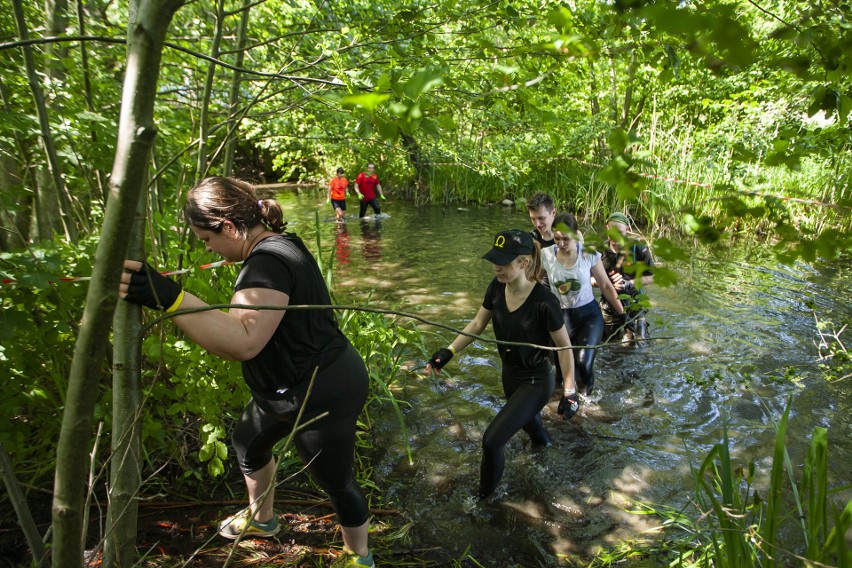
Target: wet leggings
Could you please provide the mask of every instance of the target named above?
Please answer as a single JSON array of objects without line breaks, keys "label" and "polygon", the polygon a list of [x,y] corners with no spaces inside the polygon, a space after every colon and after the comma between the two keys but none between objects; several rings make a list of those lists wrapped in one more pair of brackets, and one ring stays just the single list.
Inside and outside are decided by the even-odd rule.
[{"label": "wet leggings", "polygon": [[540,413],[553,393],[555,386],[553,367],[548,363],[536,374],[526,370],[522,374],[503,366],[502,382],[507,401],[485,431],[482,444],[483,454],[481,463],[479,497],[483,498],[493,494],[502,476],[505,464],[504,447],[511,437],[521,429],[528,433],[533,444],[540,445],[550,445],[550,437],[543,425]]},{"label": "wet leggings", "polygon": [[378,201],[378,197],[374,197],[374,198],[370,200],[364,199],[360,201],[359,208],[359,217],[364,217],[366,213],[368,206],[372,207],[373,211],[377,215],[381,213],[380,208]]},{"label": "wet leggings", "polygon": [[[294,438],[295,446],[313,480],[329,495],[341,525],[347,527],[358,527],[368,520],[369,512],[367,502],[354,475],[354,457],[356,421],[367,398],[369,378],[366,368],[358,352],[350,344],[336,361],[318,373],[301,420],[302,425],[327,410],[329,414],[297,432]],[[242,473],[250,474],[270,463],[274,445],[290,434],[306,394],[308,382],[287,390],[285,400],[250,400],[233,433],[232,439]]]},{"label": "wet leggings", "polygon": [[[600,307],[595,300],[576,308],[563,309],[563,315],[572,345],[577,346],[597,345],[601,343],[605,326]],[[575,363],[575,378],[578,390],[584,387],[587,394],[591,394],[595,380],[593,367],[597,349],[580,349],[573,352]]]}]

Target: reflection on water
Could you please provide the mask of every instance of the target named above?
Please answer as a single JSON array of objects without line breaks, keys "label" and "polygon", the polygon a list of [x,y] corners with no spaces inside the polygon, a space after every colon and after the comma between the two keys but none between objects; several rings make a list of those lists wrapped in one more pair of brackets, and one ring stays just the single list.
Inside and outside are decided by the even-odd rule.
[{"label": "reflection on water", "polygon": [[[830,478],[833,488],[847,481],[852,455],[852,395],[844,383],[826,384],[817,376],[814,312],[839,323],[852,321],[852,310],[844,300],[850,267],[778,266],[765,251],[753,244],[739,250],[696,251],[688,264],[669,266],[680,275],[677,287],[649,287],[652,306],[648,319],[653,340],[644,350],[618,347],[604,350],[597,356],[597,391],[571,423],[563,423],[555,413],[555,397],[543,415],[555,444],[545,452],[532,449],[525,435],[515,436],[506,447],[507,467],[496,498],[476,502],[481,435],[503,400],[495,346],[476,341],[448,365],[440,381],[412,376],[403,387],[414,463],[409,466],[392,409],[375,425],[373,458],[378,482],[387,497],[413,521],[414,547],[439,547],[458,559],[466,549],[484,566],[558,566],[558,554],[587,558],[597,546],[617,544],[656,524],[654,519],[626,513],[635,498],[680,509],[692,503],[691,464],[697,466],[728,425],[735,458],[743,465],[754,457],[763,484],[768,473],[774,429],[789,395],[794,400],[788,437],[792,463],[802,464],[813,426],[829,427]],[[386,220],[322,224],[324,254],[335,254],[335,296],[340,303],[361,302],[371,293],[373,305],[396,307],[460,329],[476,312],[493,272],[481,258],[496,231],[529,226],[526,212],[503,208],[414,208],[408,203],[390,201],[385,204]],[[322,196],[281,196],[287,217],[311,246],[315,208]],[[428,340],[430,349],[446,345],[452,333],[433,329],[442,337]],[[797,381],[780,379],[790,368]],[[848,490],[837,501],[850,499]]]},{"label": "reflection on water", "polygon": [[381,252],[381,242],[380,244],[382,225],[382,219],[378,217],[371,219],[364,218],[359,220],[361,236],[361,246],[364,259],[369,263],[376,263],[380,261],[382,257]]}]

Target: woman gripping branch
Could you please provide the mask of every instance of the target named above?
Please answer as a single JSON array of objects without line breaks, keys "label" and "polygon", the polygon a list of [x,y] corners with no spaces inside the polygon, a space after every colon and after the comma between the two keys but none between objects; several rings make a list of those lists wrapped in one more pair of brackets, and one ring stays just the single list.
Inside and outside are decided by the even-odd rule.
[{"label": "woman gripping branch", "polygon": [[[374,567],[368,544],[369,508],[354,474],[355,423],[367,399],[369,376],[363,360],[339,328],[332,309],[302,310],[234,308],[227,311],[209,310],[173,316],[174,323],[205,350],[226,359],[241,361],[244,379],[252,395],[231,437],[248,492],[249,508],[220,522],[219,534],[226,538],[275,536],[281,528],[273,508],[276,468],[272,447],[291,433],[302,408],[301,425],[294,437],[295,446],[311,477],[330,497],[342,529],[347,567]],[[214,177],[204,179],[189,192],[183,210],[184,219],[206,248],[230,261],[244,261],[230,303],[249,306],[331,305],[329,293],[315,260],[297,236],[287,232],[280,205],[273,199],[259,199],[252,185],[232,178]],[[208,304],[143,263],[126,260],[119,291],[122,299],[164,312],[204,307]],[[309,398],[306,392],[316,372]]]}]

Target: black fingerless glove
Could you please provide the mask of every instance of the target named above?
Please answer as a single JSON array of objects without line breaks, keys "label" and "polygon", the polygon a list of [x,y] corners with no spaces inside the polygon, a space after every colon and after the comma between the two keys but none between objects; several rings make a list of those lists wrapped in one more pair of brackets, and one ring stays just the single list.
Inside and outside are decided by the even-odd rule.
[{"label": "black fingerless glove", "polygon": [[579,396],[576,392],[569,395],[563,395],[557,408],[557,414],[561,415],[563,420],[569,420],[578,412],[580,403]]},{"label": "black fingerless glove", "polygon": [[169,312],[174,311],[178,306],[183,297],[183,291],[182,286],[173,280],[160,274],[146,262],[138,272],[131,273],[127,294],[124,300],[153,309]]},{"label": "black fingerless glove", "polygon": [[442,348],[435,353],[429,360],[427,364],[433,369],[437,371],[441,370],[453,357],[453,353],[450,349]]}]

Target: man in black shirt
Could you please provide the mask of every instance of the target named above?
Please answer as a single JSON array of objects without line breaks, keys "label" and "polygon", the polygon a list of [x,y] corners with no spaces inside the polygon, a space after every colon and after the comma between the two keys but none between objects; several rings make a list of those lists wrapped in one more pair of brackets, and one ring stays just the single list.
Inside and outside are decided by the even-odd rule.
[{"label": "man in black shirt", "polygon": [[[607,233],[612,236],[604,244],[601,261],[625,308],[626,322],[619,316],[613,312],[607,302],[601,300],[601,307],[606,325],[605,337],[609,340],[613,339],[612,335],[624,331],[623,341],[627,342],[647,337],[647,323],[645,317],[649,303],[647,296],[643,292],[643,286],[653,282],[653,271],[649,269],[654,265],[653,257],[648,247],[638,243],[631,243],[626,239],[630,223],[628,218],[623,212],[613,212],[608,216],[606,226]],[[617,231],[620,237],[613,238],[613,231]]]}]

